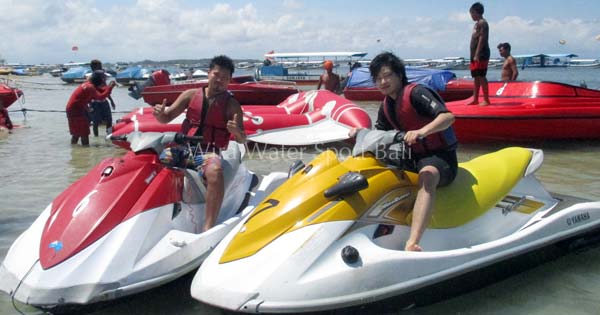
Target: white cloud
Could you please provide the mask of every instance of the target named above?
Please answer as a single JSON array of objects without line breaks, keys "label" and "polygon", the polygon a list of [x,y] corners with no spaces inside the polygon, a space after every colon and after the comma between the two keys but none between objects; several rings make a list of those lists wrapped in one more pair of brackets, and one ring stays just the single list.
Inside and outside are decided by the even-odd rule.
[{"label": "white cloud", "polygon": [[284,8],[292,10],[297,10],[303,8],[303,3],[299,1],[295,0],[284,0],[283,3]]},{"label": "white cloud", "polygon": [[[0,43],[0,53],[7,61],[24,63],[80,61],[98,58],[108,61],[132,61],[146,59],[161,60],[183,58],[204,58],[224,53],[236,58],[246,57],[260,59],[264,53],[273,49],[279,52],[304,51],[368,51],[371,57],[382,50],[392,50],[404,58],[459,56],[467,56],[469,40],[473,22],[466,12],[452,12],[444,16],[396,16],[391,13],[374,16],[366,15],[358,19],[347,18],[346,11],[327,12],[308,6],[297,0],[284,1],[283,7],[261,7],[252,3],[236,6],[224,3],[201,7],[190,7],[185,2],[166,0],[140,0],[130,5],[119,4],[107,9],[98,8],[95,1],[89,0],[59,2],[36,0],[0,0],[0,7],[10,7],[11,14],[0,14],[0,22],[3,27],[3,39]],[[490,21],[490,45],[494,48],[497,43],[507,41],[513,45],[513,53],[544,52],[557,52],[561,49],[596,58],[600,42],[594,39],[600,28],[600,21],[596,20],[546,18],[537,20],[508,15],[500,20]],[[564,38],[568,44],[559,47],[557,42]],[[75,53],[70,50],[74,44],[81,49]]]}]

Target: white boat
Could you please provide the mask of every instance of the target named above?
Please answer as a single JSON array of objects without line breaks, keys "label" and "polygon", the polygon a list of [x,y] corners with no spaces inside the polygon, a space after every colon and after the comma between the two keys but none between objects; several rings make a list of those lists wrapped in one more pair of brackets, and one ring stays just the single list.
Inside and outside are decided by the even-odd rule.
[{"label": "white boat", "polygon": [[600,67],[600,60],[598,59],[584,59],[574,58],[570,60],[569,65],[569,66],[576,67],[598,68]]},{"label": "white boat", "polygon": [[[258,81],[264,80],[283,81],[294,82],[300,85],[317,85],[322,72],[317,70],[326,60],[330,60],[335,64],[340,64],[351,63],[360,59],[368,54],[365,52],[305,52],[301,53],[269,53],[265,54],[265,61],[263,65],[258,67],[255,72],[255,76]],[[293,68],[301,69],[301,71],[289,71]]]},{"label": "white boat", "polygon": [[[539,150],[515,147],[484,155],[460,164],[457,177],[451,185],[438,189],[432,219],[420,243],[425,252],[408,252],[403,249],[410,232],[418,179],[416,174],[402,170],[403,163],[401,157],[407,154],[396,132],[371,131],[359,135],[352,157],[340,162],[333,152],[326,151],[307,164],[293,165],[291,177],[258,205],[245,219],[226,236],[204,262],[193,279],[191,293],[194,298],[212,305],[234,311],[264,313],[305,312],[348,307],[398,296],[409,297],[416,291],[433,287],[443,282],[558,242],[567,243],[590,234],[597,238],[600,230],[600,203],[549,193],[534,175],[543,163],[543,153]],[[374,157],[390,159],[385,164]]]}]

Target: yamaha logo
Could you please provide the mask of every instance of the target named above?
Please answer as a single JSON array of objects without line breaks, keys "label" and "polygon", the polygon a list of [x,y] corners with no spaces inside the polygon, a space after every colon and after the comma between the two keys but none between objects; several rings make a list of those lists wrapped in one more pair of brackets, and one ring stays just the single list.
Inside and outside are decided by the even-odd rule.
[{"label": "yamaha logo", "polygon": [[583,212],[585,213],[578,214],[574,216],[567,218],[567,225],[571,226],[572,225],[577,224],[590,219],[590,215],[589,212]]}]

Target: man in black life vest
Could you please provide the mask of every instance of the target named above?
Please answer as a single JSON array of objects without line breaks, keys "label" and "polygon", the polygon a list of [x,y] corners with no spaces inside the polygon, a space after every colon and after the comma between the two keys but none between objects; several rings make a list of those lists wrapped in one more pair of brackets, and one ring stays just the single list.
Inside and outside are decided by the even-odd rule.
[{"label": "man in black life vest", "polygon": [[405,246],[406,251],[421,251],[419,244],[421,238],[431,218],[437,187],[447,185],[453,181],[457,173],[456,138],[451,126],[455,119],[437,93],[424,85],[409,84],[407,78],[404,64],[398,57],[389,52],[384,52],[375,57],[369,65],[372,78],[378,89],[386,96],[379,109],[377,121],[374,128],[382,130],[400,130],[405,132],[404,140],[410,146],[412,151],[410,164],[414,165],[413,171],[419,172],[418,183],[419,187],[413,211],[410,236]]},{"label": "man in black life vest", "polygon": [[229,57],[221,55],[213,58],[210,63],[208,74],[208,85],[204,88],[186,90],[177,98],[171,106],[166,107],[166,100],[154,106],[153,114],[160,123],[168,123],[187,109],[186,118],[182,124],[181,132],[190,136],[197,135],[202,135],[204,140],[201,146],[202,152],[202,164],[200,168],[200,172],[206,180],[206,215],[203,231],[210,229],[214,225],[224,197],[224,181],[221,163],[220,150],[227,148],[231,136],[239,143],[243,143],[247,140],[243,125],[243,114],[240,104],[229,92],[227,88],[231,80],[234,69],[233,61]]}]

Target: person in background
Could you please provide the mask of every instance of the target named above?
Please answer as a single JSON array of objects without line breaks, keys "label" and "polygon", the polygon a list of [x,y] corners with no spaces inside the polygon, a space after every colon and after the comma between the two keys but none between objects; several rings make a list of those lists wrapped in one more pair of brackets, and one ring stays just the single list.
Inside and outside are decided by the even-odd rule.
[{"label": "person in background", "polygon": [[[471,75],[474,80],[474,86],[473,101],[468,104],[473,105],[478,104],[482,106],[490,104],[488,89],[488,82],[486,77],[490,55],[490,50],[488,41],[489,33],[489,26],[486,20],[483,18],[484,8],[482,4],[476,1],[471,7],[469,11],[472,18],[475,22],[470,43],[470,67]],[[479,89],[481,88],[483,92],[483,102],[479,103]]]},{"label": "person in background", "polygon": [[323,66],[326,72],[321,75],[318,83],[317,90],[321,89],[322,84],[325,89],[335,93],[339,93],[340,89],[340,79],[339,75],[333,72],[333,62],[329,60],[324,62]]},{"label": "person in background", "polygon": [[516,81],[518,74],[518,69],[516,61],[511,55],[511,45],[508,43],[500,43],[497,47],[499,51],[500,56],[505,58],[502,68],[501,75],[501,80],[506,82],[507,81]]},{"label": "person in background", "polygon": [[162,104],[154,105],[153,114],[160,123],[168,123],[187,109],[186,118],[182,124],[181,132],[191,136],[200,134],[204,138],[197,156],[196,160],[201,160],[202,164],[198,166],[200,173],[206,181],[206,213],[203,231],[206,231],[215,225],[224,195],[224,182],[220,151],[227,148],[231,134],[237,143],[245,143],[246,135],[243,126],[243,113],[239,103],[227,89],[234,71],[233,61],[227,56],[221,55],[213,58],[210,63],[208,74],[208,85],[203,88],[185,90],[170,106],[166,107],[166,98]]},{"label": "person in background", "polygon": [[83,83],[74,90],[67,103],[66,108],[66,113],[68,121],[69,129],[71,136],[71,144],[77,144],[80,137],[82,145],[86,146],[89,145],[89,136],[90,132],[89,127],[90,123],[87,114],[89,109],[88,105],[92,99],[100,99],[107,98],[115,85],[114,81],[104,88],[100,88],[106,82],[105,73],[101,70],[97,70],[92,73],[89,80]]},{"label": "person in background", "polygon": [[381,130],[399,130],[405,132],[404,140],[411,148],[412,152],[409,158],[409,164],[418,175],[418,190],[414,207],[410,235],[405,245],[405,251],[422,251],[419,242],[431,218],[437,187],[449,185],[456,177],[458,166],[456,150],[457,142],[452,126],[455,119],[453,115],[446,107],[440,96],[425,85],[409,84],[407,78],[404,64],[398,57],[388,51],[375,56],[369,67],[372,78],[378,88],[385,97],[379,109],[375,128]]},{"label": "person in background", "polygon": [[[13,125],[11,120],[7,109],[4,105],[4,104],[1,99],[0,102],[0,133],[3,131],[7,131],[9,134],[11,129],[13,129]],[[6,129],[7,130],[2,130],[2,129]]]},{"label": "person in background", "polygon": [[[92,121],[93,132],[96,137],[99,135],[98,127],[103,121],[106,125],[106,134],[109,135],[112,131],[112,119],[111,106],[114,111],[116,108],[115,104],[110,94],[106,97],[97,99],[95,98],[91,100],[90,106],[91,110],[90,117]],[[104,72],[101,61],[95,59],[90,62],[90,64],[92,71],[100,71]],[[101,85],[97,88],[100,93],[104,91],[107,87],[106,82],[106,75],[104,80]]]}]

